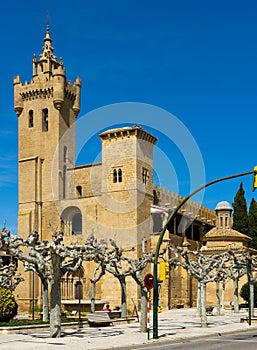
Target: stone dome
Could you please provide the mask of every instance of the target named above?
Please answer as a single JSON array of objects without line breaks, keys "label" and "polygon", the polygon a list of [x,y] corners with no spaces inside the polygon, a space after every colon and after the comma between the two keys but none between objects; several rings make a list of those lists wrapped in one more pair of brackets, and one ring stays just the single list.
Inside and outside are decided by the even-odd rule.
[{"label": "stone dome", "polygon": [[225,201],[223,201],[219,202],[216,206],[215,211],[220,210],[228,210],[232,211],[233,209],[229,202]]}]

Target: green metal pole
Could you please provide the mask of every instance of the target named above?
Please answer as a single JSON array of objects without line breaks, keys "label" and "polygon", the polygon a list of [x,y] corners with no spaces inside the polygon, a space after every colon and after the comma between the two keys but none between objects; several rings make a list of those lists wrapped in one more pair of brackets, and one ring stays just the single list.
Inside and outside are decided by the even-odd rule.
[{"label": "green metal pole", "polygon": [[159,253],[162,241],[166,230],[175,215],[179,210],[187,201],[191,197],[203,189],[212,185],[219,182],[239,177],[251,174],[254,174],[254,171],[249,171],[247,172],[241,173],[221,178],[212,181],[207,183],[195,190],[181,201],[179,205],[172,211],[166,223],[160,232],[159,238],[157,244],[154,259],[153,274],[154,278],[153,299],[153,339],[158,339],[158,290],[157,269]]},{"label": "green metal pole", "polygon": [[248,315],[248,323],[250,327],[251,325],[251,318],[252,314],[251,309],[251,283],[250,279],[251,275],[250,277],[251,272],[249,268],[249,261],[247,257],[246,258],[246,268],[248,283],[248,313],[249,317]]}]

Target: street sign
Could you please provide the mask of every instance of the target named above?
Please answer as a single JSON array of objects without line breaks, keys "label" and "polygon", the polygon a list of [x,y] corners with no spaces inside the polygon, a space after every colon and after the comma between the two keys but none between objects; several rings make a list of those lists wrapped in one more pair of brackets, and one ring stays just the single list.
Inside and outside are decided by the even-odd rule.
[{"label": "street sign", "polygon": [[151,274],[146,274],[144,278],[144,283],[145,287],[149,290],[153,288],[154,286],[154,276]]}]

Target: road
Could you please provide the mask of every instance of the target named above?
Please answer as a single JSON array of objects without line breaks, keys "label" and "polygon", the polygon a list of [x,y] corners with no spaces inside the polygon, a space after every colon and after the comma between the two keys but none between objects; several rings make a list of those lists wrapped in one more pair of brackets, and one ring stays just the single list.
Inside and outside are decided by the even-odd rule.
[{"label": "road", "polygon": [[[131,347],[126,349],[135,350],[142,350],[146,349],[157,350],[170,350],[174,349],[179,350],[238,350],[257,350],[257,330],[253,331],[247,331],[243,333],[239,333],[235,334],[218,336],[195,340],[187,340],[183,343],[165,342],[158,342],[140,346]],[[125,350],[124,346],[122,350]]]}]

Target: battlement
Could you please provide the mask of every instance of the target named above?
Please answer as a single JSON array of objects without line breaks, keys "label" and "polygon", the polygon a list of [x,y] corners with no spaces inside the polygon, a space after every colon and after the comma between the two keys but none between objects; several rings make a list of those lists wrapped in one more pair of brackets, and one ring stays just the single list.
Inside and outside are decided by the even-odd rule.
[{"label": "battlement", "polygon": [[108,141],[116,140],[119,138],[123,139],[124,138],[129,138],[134,136],[138,138],[146,141],[150,143],[154,144],[157,142],[157,138],[152,135],[143,129],[142,128],[141,126],[135,125],[136,126],[128,127],[124,127],[112,129],[106,130],[108,131],[102,132],[99,136],[102,142],[103,141],[109,140]]},{"label": "battlement", "polygon": [[[184,206],[179,210],[179,213],[189,216],[206,223],[211,224],[215,224],[216,219],[216,215],[215,211],[209,209],[209,208],[205,207],[198,203],[188,200]],[[175,194],[169,190],[166,190],[165,188],[154,186],[154,204],[158,206],[162,207],[168,210],[172,210],[176,208],[183,199],[182,195]]]}]

